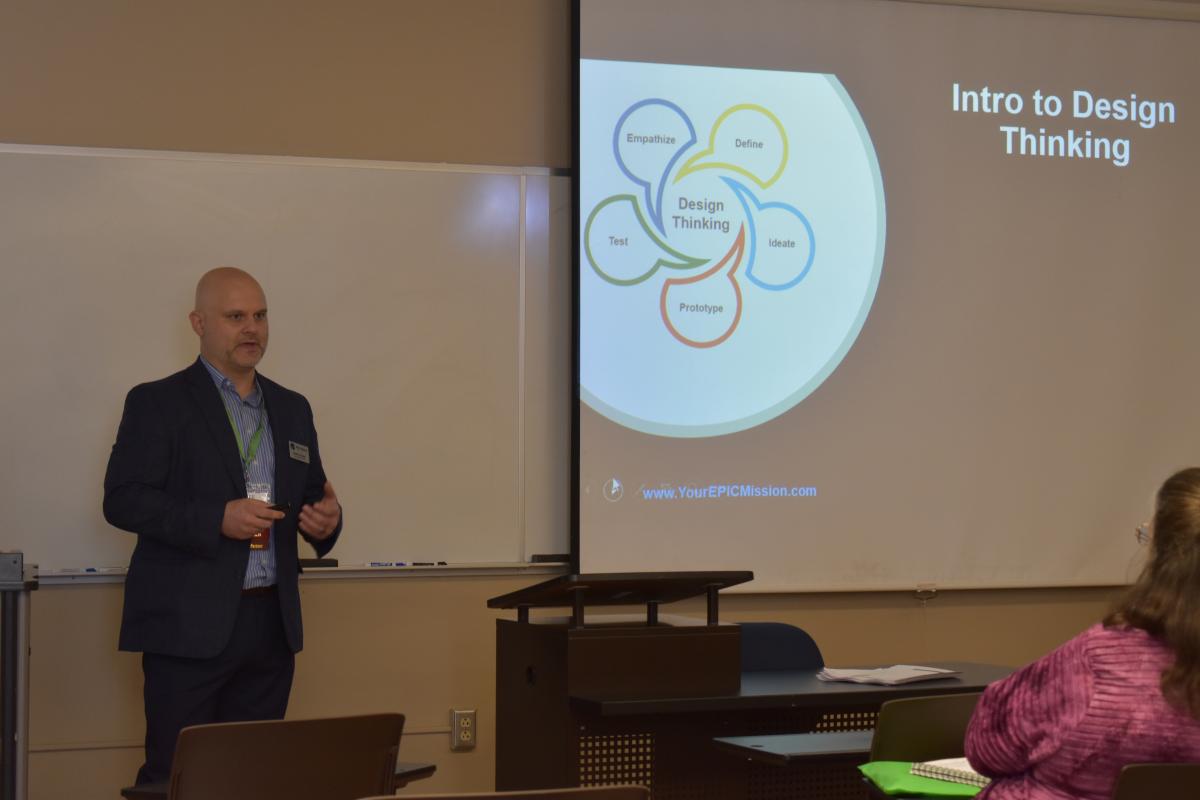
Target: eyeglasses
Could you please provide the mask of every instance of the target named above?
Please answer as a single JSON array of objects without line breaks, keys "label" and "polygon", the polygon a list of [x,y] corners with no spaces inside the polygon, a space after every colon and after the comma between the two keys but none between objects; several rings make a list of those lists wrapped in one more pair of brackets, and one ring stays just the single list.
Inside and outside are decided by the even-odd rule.
[{"label": "eyeglasses", "polygon": [[1152,537],[1152,522],[1144,522],[1135,527],[1135,538],[1138,543],[1144,545],[1149,543]]}]

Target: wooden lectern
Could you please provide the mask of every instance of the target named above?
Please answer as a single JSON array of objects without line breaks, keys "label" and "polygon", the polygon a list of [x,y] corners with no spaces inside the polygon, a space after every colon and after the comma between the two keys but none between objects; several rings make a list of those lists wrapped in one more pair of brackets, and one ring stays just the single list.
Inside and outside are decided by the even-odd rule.
[{"label": "wooden lectern", "polygon": [[[489,608],[517,609],[518,620],[497,620],[496,790],[549,788],[608,783],[621,777],[619,764],[639,756],[635,742],[609,743],[589,734],[586,718],[573,709],[570,697],[636,699],[726,696],[738,694],[740,683],[740,627],[718,622],[718,591],[753,579],[749,571],[567,575],[489,600]],[[707,620],[658,617],[659,605],[697,596],[707,596]],[[589,607],[645,605],[645,615],[587,615]],[[571,617],[530,618],[530,608],[572,608]],[[611,743],[622,752],[618,760],[608,758]]]}]

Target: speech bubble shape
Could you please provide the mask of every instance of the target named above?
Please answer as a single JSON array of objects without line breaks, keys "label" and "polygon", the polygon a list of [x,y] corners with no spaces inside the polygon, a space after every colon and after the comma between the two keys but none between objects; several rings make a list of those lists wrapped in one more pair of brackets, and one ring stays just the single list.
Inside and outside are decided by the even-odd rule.
[{"label": "speech bubble shape", "polygon": [[[721,178],[733,189],[744,209],[749,230],[749,250],[746,272],[747,278],[758,287],[771,291],[783,291],[791,288],[804,279],[812,267],[815,255],[815,236],[811,225],[805,216],[793,206],[780,202],[761,203],[747,187],[727,177]],[[765,252],[760,247],[760,231],[768,232],[768,237],[792,242],[792,247],[771,247]],[[759,277],[756,273],[761,259],[768,261],[773,278],[768,280]]]},{"label": "speech bubble shape", "polygon": [[730,107],[717,118],[710,131],[708,147],[687,160],[676,176],[676,181],[693,172],[708,169],[720,169],[742,175],[764,189],[776,182],[782,174],[788,159],[788,141],[786,131],[776,115],[761,105],[746,103]]},{"label": "speech bubble shape", "polygon": [[602,201],[589,213],[584,232],[584,251],[589,264],[598,276],[609,283],[620,286],[631,286],[645,281],[662,267],[678,270],[693,269],[706,263],[707,259],[691,257],[672,248],[656,236],[639,207],[635,195],[612,195]]},{"label": "speech bubble shape", "polygon": [[621,171],[631,180],[643,189],[650,218],[656,228],[665,235],[661,211],[663,186],[677,161],[697,140],[693,124],[684,111],[675,104],[663,99],[651,98],[636,102],[622,114],[614,127],[613,142],[614,155]]},{"label": "speech bubble shape", "polygon": [[[660,313],[664,323],[673,337],[687,346],[700,349],[712,348],[726,341],[738,327],[743,309],[742,294],[736,275],[745,254],[746,228],[743,224],[728,252],[710,269],[701,274],[685,278],[670,278],[665,281],[660,296]],[[711,324],[690,326],[677,319],[680,313],[712,314]],[[674,289],[676,295],[689,288],[695,288],[700,291],[691,293],[681,305],[686,306],[682,311],[670,295]],[[707,280],[715,278],[721,271],[730,286],[705,284]],[[728,307],[721,301],[722,295],[726,296],[731,286],[733,301]],[[690,337],[680,329],[686,327],[698,328]]]}]

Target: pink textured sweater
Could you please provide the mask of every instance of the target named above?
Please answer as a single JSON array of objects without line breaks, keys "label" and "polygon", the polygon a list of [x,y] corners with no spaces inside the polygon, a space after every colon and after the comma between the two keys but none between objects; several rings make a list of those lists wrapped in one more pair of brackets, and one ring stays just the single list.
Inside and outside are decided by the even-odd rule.
[{"label": "pink textured sweater", "polygon": [[1036,662],[986,689],[970,723],[965,743],[967,758],[978,771],[994,779],[977,800],[1109,800],[1120,768],[1132,762],[1200,762],[1200,722],[1167,704],[1160,690],[1161,673],[1173,657],[1165,645],[1142,630],[1096,625]]}]

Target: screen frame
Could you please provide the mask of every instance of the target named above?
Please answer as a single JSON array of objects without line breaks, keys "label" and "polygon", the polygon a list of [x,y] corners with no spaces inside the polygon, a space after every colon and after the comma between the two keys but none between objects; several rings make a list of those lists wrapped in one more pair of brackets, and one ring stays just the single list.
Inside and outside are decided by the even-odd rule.
[{"label": "screen frame", "polygon": [[571,148],[573,161],[572,176],[572,223],[571,286],[572,300],[571,323],[571,379],[570,528],[570,568],[572,573],[579,574],[581,570],[580,509],[580,477],[581,473],[580,424],[580,264],[581,232],[579,222],[581,203],[580,114],[581,0],[571,0],[571,43],[570,66],[572,73]]}]

